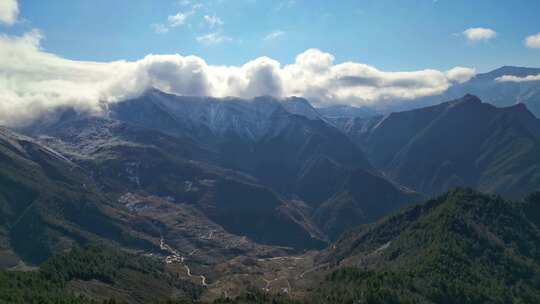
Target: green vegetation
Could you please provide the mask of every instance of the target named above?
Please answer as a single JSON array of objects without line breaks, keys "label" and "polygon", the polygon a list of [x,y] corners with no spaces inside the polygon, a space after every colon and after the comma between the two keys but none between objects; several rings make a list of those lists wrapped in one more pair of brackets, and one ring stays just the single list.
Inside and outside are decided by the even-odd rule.
[{"label": "green vegetation", "polygon": [[63,292],[60,285],[48,281],[38,272],[26,272],[4,271],[0,271],[0,303],[12,303],[16,304],[37,303],[42,303],[46,304],[50,303],[61,304],[90,303],[89,300],[83,297],[77,297],[71,294]]},{"label": "green vegetation", "polygon": [[340,270],[329,276],[319,292],[321,296],[339,303],[353,301],[362,303],[540,303],[540,231],[531,219],[539,215],[525,210],[534,210],[538,202],[514,203],[495,196],[484,195],[469,189],[458,189],[422,205],[418,205],[369,227],[363,227],[342,239],[330,258],[345,265],[362,265],[364,270],[355,268]]},{"label": "green vegetation", "polygon": [[[127,253],[119,249],[100,245],[91,245],[84,248],[74,248],[67,254],[55,255],[43,264],[38,271],[25,272],[11,271],[0,271],[0,303],[96,303],[91,300],[102,294],[89,294],[85,295],[79,290],[73,288],[70,283],[75,281],[103,283],[103,291],[108,286],[112,286],[116,290],[122,290],[118,294],[118,302],[153,302],[157,299],[167,299],[171,293],[177,294],[176,298],[185,299],[190,301],[200,296],[202,288],[197,285],[180,279],[174,274],[167,271],[164,267],[163,263],[157,260]],[[111,303],[107,298],[105,303]],[[117,298],[113,294],[111,298]]]},{"label": "green vegetation", "polygon": [[263,293],[257,290],[248,290],[239,296],[233,299],[219,299],[213,302],[215,304],[300,304],[304,303],[303,301],[291,299],[284,295],[270,295],[266,293]]},{"label": "green vegetation", "polygon": [[[532,194],[523,202],[508,201],[496,196],[489,196],[467,189],[457,189],[421,205],[414,206],[372,225],[360,227],[344,236],[328,254],[325,261],[336,267],[322,282],[313,282],[311,293],[304,299],[292,299],[285,295],[271,295],[250,289],[234,299],[217,299],[214,304],[237,303],[241,304],[360,303],[442,303],[446,304],[501,303],[540,303],[540,238],[539,219],[540,193]],[[93,245],[84,248],[74,248],[68,253],[54,256],[42,264],[38,272],[0,272],[0,303],[101,303],[95,301],[111,301],[102,297],[102,291],[119,302],[155,303],[161,300],[165,303],[188,304],[199,300],[204,288],[180,279],[178,275],[167,270],[161,261],[125,252],[116,248]],[[80,285],[100,287],[92,293]],[[109,293],[112,289],[122,291],[116,294]]]},{"label": "green vegetation", "polygon": [[415,292],[415,288],[412,277],[404,275],[403,276],[387,272],[378,272],[354,268],[347,268],[333,272],[327,277],[325,281],[317,292],[318,297],[314,297],[317,303],[397,303],[403,304],[412,303],[417,303],[420,299]]},{"label": "green vegetation", "polygon": [[[332,273],[317,292],[318,296],[313,303],[437,303],[538,303],[539,299],[538,290],[533,289],[523,280],[518,280],[516,286],[487,286],[481,281],[476,284],[447,277],[446,274],[435,271],[431,273],[433,277],[428,277],[426,273],[419,273],[415,271],[391,272],[366,270],[357,268],[347,268]],[[488,280],[497,284],[496,280]],[[539,285],[535,283],[536,289]]]}]

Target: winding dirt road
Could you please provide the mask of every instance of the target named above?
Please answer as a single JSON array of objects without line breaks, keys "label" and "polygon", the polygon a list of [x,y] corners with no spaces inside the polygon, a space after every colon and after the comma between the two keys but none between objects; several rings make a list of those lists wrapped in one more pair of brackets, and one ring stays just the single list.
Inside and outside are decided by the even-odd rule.
[{"label": "winding dirt road", "polygon": [[[191,273],[191,269],[189,267],[185,262],[185,257],[179,254],[180,253],[167,244],[165,242],[163,237],[161,237],[160,240],[160,249],[166,251],[170,253],[170,255],[166,256],[165,259],[165,263],[168,264],[178,263],[183,265],[186,270],[188,277],[200,277],[202,286],[206,287],[208,286],[206,277],[203,275],[194,275]],[[189,254],[189,256],[190,256],[194,254],[196,250]]]}]

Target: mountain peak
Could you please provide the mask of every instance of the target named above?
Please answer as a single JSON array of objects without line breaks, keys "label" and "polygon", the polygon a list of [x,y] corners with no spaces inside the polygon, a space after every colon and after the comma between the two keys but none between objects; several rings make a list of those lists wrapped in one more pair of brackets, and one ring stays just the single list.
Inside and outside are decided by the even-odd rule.
[{"label": "mountain peak", "polygon": [[519,102],[521,103],[517,103],[514,105],[507,108],[512,109],[515,111],[521,112],[525,112],[530,113],[530,112],[526,104]]},{"label": "mountain peak", "polygon": [[[435,109],[443,109],[449,107],[453,107],[457,105],[475,105],[482,104],[482,100],[477,96],[472,94],[467,93],[462,97],[444,102],[436,105],[423,108],[410,110],[404,112],[409,112],[414,113],[420,111],[430,110]],[[397,116],[398,115],[403,112],[396,112]]]},{"label": "mountain peak", "polygon": [[444,105],[454,106],[455,105],[473,105],[482,104],[482,100],[478,97],[476,95],[468,94],[467,94],[462,97],[451,101],[440,104],[439,106]]},{"label": "mountain peak", "polygon": [[165,92],[158,89],[154,87],[151,87],[147,89],[141,94],[141,96],[145,96],[162,95],[167,95],[169,94]]},{"label": "mountain peak", "polygon": [[295,96],[292,96],[284,98],[284,101],[291,101],[298,102],[307,103],[311,105],[308,100],[302,97]]},{"label": "mountain peak", "polygon": [[311,120],[322,119],[320,114],[317,109],[316,109],[310,104],[308,100],[300,97],[289,97],[282,100],[281,104],[285,109],[288,112],[292,114],[297,115],[303,116]]},{"label": "mountain peak", "polygon": [[482,103],[481,99],[478,97],[474,95],[470,94],[465,94],[463,98],[460,99],[460,102],[469,103]]}]

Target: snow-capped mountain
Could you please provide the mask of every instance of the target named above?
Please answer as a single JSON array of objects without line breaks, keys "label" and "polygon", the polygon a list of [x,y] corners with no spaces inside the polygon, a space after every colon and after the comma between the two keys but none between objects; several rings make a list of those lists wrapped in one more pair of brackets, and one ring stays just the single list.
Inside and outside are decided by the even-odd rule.
[{"label": "snow-capped mountain", "polygon": [[[248,100],[237,98],[220,98],[180,96],[169,94],[156,90],[151,90],[137,98],[121,102],[110,107],[110,113],[112,117],[174,133],[181,129],[191,130],[195,132],[208,131],[214,136],[222,137],[226,134],[235,134],[240,137],[255,141],[259,140],[269,133],[279,131],[279,126],[274,123],[276,118],[282,115],[299,115],[312,120],[322,119],[317,111],[311,106],[307,100],[299,98],[288,98],[282,100],[267,96],[259,97]],[[155,114],[161,117],[161,122],[156,122]],[[141,111],[141,108],[146,108],[146,111]]]}]

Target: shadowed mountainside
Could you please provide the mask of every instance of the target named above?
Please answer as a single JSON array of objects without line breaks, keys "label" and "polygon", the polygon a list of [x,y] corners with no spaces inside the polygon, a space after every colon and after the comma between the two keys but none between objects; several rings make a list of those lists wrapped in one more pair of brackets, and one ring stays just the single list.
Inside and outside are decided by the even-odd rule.
[{"label": "shadowed mountainside", "polygon": [[483,103],[475,96],[468,95],[462,98],[435,106],[409,111],[394,113],[376,119],[356,120],[356,124],[346,129],[351,137],[361,146],[375,166],[379,168],[392,180],[418,191],[429,194],[438,194],[456,186],[471,186],[483,191],[499,193],[513,197],[518,197],[540,188],[540,121],[531,114],[523,104],[505,108],[497,108],[489,104]]}]

